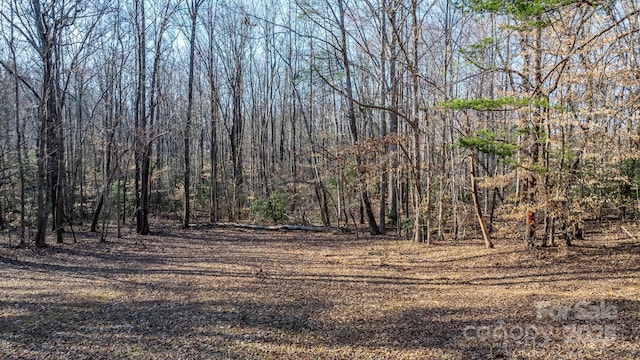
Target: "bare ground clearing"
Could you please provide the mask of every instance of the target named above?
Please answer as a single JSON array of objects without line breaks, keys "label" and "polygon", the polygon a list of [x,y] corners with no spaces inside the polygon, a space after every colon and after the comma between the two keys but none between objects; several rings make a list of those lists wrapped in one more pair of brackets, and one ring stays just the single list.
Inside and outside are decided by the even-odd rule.
[{"label": "bare ground clearing", "polygon": [[[528,249],[519,244],[497,240],[495,250],[484,249],[480,242],[446,243],[430,246],[381,237],[356,239],[350,235],[340,235],[219,229],[168,230],[142,239],[133,235],[102,244],[91,234],[79,234],[78,244],[54,245],[47,249],[9,249],[7,238],[0,238],[0,354],[6,359],[365,359],[640,359],[640,245],[615,226],[598,231],[569,249]],[[626,224],[626,229],[637,235],[639,228]]]}]

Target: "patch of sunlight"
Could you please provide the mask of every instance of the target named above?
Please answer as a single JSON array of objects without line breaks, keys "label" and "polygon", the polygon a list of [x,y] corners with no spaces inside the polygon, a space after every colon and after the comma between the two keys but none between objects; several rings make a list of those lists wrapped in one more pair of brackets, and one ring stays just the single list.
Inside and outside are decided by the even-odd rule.
[{"label": "patch of sunlight", "polygon": [[84,289],[74,294],[76,299],[84,301],[108,301],[125,298],[122,292],[111,289],[103,289]]}]

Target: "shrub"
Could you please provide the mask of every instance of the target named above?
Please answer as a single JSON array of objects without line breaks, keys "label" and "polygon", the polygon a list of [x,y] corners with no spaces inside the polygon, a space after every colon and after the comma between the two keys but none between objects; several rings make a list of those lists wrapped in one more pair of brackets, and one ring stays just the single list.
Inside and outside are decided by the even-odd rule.
[{"label": "shrub", "polygon": [[261,221],[268,221],[270,220],[276,223],[283,222],[286,218],[285,206],[284,199],[280,196],[272,195],[266,198],[257,199],[251,207],[251,211],[255,213]]}]

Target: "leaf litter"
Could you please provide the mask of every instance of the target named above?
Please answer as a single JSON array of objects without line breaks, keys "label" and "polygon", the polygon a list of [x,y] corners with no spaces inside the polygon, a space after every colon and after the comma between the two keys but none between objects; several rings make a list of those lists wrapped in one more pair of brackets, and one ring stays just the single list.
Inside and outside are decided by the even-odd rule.
[{"label": "leaf litter", "polygon": [[101,244],[93,234],[79,234],[77,244],[57,244],[43,250],[10,248],[0,240],[0,354],[2,359],[392,359],[631,359],[640,358],[640,279],[640,244],[614,231],[598,233],[568,249],[548,248],[531,249],[512,241],[496,241],[496,250],[483,249],[480,241],[446,242],[428,246],[388,237],[361,237],[356,239],[349,235],[197,228],[188,230],[168,229],[154,236],[142,237],[133,234]]}]

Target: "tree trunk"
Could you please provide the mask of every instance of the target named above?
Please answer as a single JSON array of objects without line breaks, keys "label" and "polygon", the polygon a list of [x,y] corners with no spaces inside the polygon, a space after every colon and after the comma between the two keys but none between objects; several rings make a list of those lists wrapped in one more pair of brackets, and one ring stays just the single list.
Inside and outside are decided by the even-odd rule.
[{"label": "tree trunk", "polygon": [[528,246],[532,247],[535,246],[535,224],[536,222],[535,217],[535,213],[533,210],[529,209],[526,214],[525,231],[524,239]]},{"label": "tree trunk", "polygon": [[90,232],[94,232],[94,233],[98,231],[97,228],[99,220],[100,215],[104,204],[104,198],[105,196],[104,191],[101,194],[95,209],[90,230]]},{"label": "tree trunk", "polygon": [[[380,84],[379,82],[381,101],[381,107],[387,107],[387,91],[387,48],[388,46],[386,14],[381,13],[380,17],[382,41],[380,52]],[[381,234],[385,233],[387,209],[387,202],[389,179],[388,163],[385,162],[386,156],[384,156],[381,164],[382,170],[380,176],[379,209],[379,229]],[[387,112],[381,111],[379,116],[380,136],[384,144],[387,136]],[[386,8],[385,0],[381,0],[381,9]],[[389,148],[385,146],[385,155],[389,154]]]},{"label": "tree trunk", "polygon": [[215,222],[219,220],[219,206],[218,183],[218,124],[220,105],[217,77],[215,51],[215,21],[213,9],[208,8],[208,20],[207,24],[209,32],[208,67],[209,94],[210,128],[210,161],[211,165],[210,182],[210,211],[209,215],[210,221]]},{"label": "tree trunk", "polygon": [[[410,125],[414,134],[413,154],[414,160],[414,166],[413,170],[415,198],[414,199],[415,223],[414,242],[425,242],[425,223],[423,207],[422,170],[421,142],[419,101],[418,66],[419,63],[418,44],[419,35],[417,9],[418,5],[417,0],[411,0],[412,12],[412,38],[413,42],[412,46],[413,56],[411,67],[412,101],[412,113],[413,119]],[[427,233],[426,240],[429,245],[431,242],[430,229],[426,229]]]},{"label": "tree trunk", "polygon": [[149,101],[147,105],[147,88],[146,29],[145,0],[135,0],[136,12],[136,28],[138,35],[137,43],[138,51],[138,86],[136,100],[136,135],[137,139],[136,146],[136,182],[137,232],[142,235],[150,234],[149,219],[151,164],[154,122],[158,112],[158,97],[159,90],[158,77],[162,52],[162,40],[172,13],[173,5],[165,2],[159,26],[155,34],[154,53],[155,55],[150,79],[149,94]]},{"label": "tree trunk", "polygon": [[[42,88],[40,96],[39,113],[41,125],[38,156],[38,191],[44,191],[46,181],[53,218],[52,225],[58,243],[63,242],[62,216],[63,218],[62,189],[63,149],[64,151],[62,122],[60,115],[59,93],[60,93],[57,64],[58,56],[57,51],[61,24],[58,19],[51,18],[56,14],[42,13],[40,0],[32,0],[32,5],[39,43],[39,51],[42,63]],[[44,194],[38,193],[38,219],[36,242],[37,246],[45,246],[45,240],[48,214],[46,209],[40,207],[47,206],[47,201],[39,197]]]},{"label": "tree trunk", "polygon": [[[389,73],[391,85],[390,104],[392,110],[389,116],[389,132],[392,136],[399,137],[398,126],[399,94],[399,88],[400,84],[399,73],[397,70],[398,46],[398,37],[394,34],[391,39],[389,52],[390,54]],[[400,215],[398,203],[398,185],[399,163],[398,144],[394,141],[388,145],[388,151],[391,155],[390,164],[389,195],[389,216],[395,222],[396,234],[400,235],[401,230],[400,221]],[[397,8],[398,5],[396,0],[392,0],[390,6],[388,13],[391,26],[395,27]]]},{"label": "tree trunk", "polygon": [[[529,134],[529,149],[528,153],[531,163],[530,168],[533,169],[539,166],[541,143],[540,145],[542,125],[542,112],[539,106],[536,106],[532,118],[532,127]],[[540,27],[535,32],[534,44],[530,49],[534,51],[533,68],[533,89],[525,89],[531,91],[535,91],[529,95],[533,98],[540,96],[540,90],[542,86],[542,32]],[[535,206],[538,201],[536,198],[537,193],[538,181],[537,176],[533,170],[529,170],[525,182],[525,188],[523,192],[524,201],[531,206]],[[525,238],[529,246],[535,246],[535,219],[531,223],[528,215],[534,215],[527,213],[525,232]],[[529,55],[525,55],[526,66],[531,66],[531,60]],[[524,42],[526,47],[530,47],[528,37],[525,37]],[[541,234],[542,238],[545,239],[547,234]],[[547,189],[543,189],[545,194]]]},{"label": "tree trunk", "polygon": [[[106,121],[105,128],[108,133],[106,146],[104,167],[103,174],[103,187],[93,217],[90,232],[98,232],[97,226],[103,207],[108,198],[113,178],[113,170],[111,164],[113,146],[115,135],[115,127],[118,125],[112,125],[110,120]],[[107,114],[107,118],[111,118],[111,109],[109,109],[109,114]]]},{"label": "tree trunk", "polygon": [[184,206],[183,221],[182,228],[188,228],[190,221],[190,195],[191,183],[190,179],[191,165],[190,149],[193,108],[193,99],[195,56],[195,46],[198,10],[204,0],[193,0],[189,9],[191,20],[191,30],[189,46],[190,46],[189,63],[188,88],[188,98],[186,119],[184,133],[184,161],[185,165],[184,174]]},{"label": "tree trunk", "polygon": [[243,198],[243,189],[244,177],[242,149],[243,145],[244,120],[242,112],[242,80],[243,72],[241,59],[236,59],[236,61],[233,78],[232,93],[233,101],[232,118],[232,123],[231,130],[229,134],[231,147],[231,152],[233,167],[233,199],[232,210],[230,220],[236,220],[240,218],[242,208],[244,203]]},{"label": "tree trunk", "polygon": [[149,164],[147,131],[146,82],[147,63],[146,62],[146,29],[145,0],[135,0],[136,14],[138,78],[136,99],[135,128],[135,158],[136,162],[135,167],[135,192],[136,206],[135,210],[136,220],[136,229],[139,234],[147,235],[149,231],[148,220],[148,175]]},{"label": "tree trunk", "polygon": [[47,124],[46,138],[47,154],[48,158],[47,165],[47,173],[48,177],[52,216],[52,229],[56,236],[56,243],[63,243],[63,227],[62,223],[63,215],[62,189],[63,173],[63,155],[64,147],[62,135],[63,131],[58,101],[59,87],[54,57],[55,45],[55,36],[48,35],[51,41],[46,43],[44,54],[45,64],[43,88],[43,94],[45,101],[45,112],[44,117]]},{"label": "tree trunk", "polygon": [[[17,56],[15,46],[15,30],[13,26],[10,26],[10,48],[11,56],[14,68],[13,78],[15,114],[16,138],[16,151],[18,164],[18,168],[20,188],[20,246],[23,247],[26,245],[26,224],[25,220],[26,200],[26,195],[25,191],[26,183],[23,155],[23,145],[24,137],[22,132],[22,128],[20,106],[20,83],[18,73]],[[11,4],[10,15],[12,24],[14,23],[14,8]]]},{"label": "tree trunk", "polygon": [[491,240],[489,232],[486,225],[483,217],[482,208],[479,201],[477,187],[476,174],[475,153],[470,154],[471,180],[471,189],[474,205],[474,207],[479,226],[480,226],[484,242],[487,248],[493,248],[494,246]]},{"label": "tree trunk", "polygon": [[217,128],[218,124],[217,96],[213,94],[217,92],[216,85],[213,79],[213,74],[210,74],[210,86],[211,95],[210,105],[211,107],[210,112],[211,140],[210,148],[211,146],[210,155],[211,170],[210,179],[210,221],[216,221],[219,219],[218,206],[218,184],[217,180],[218,176],[218,141]]},{"label": "tree trunk", "polygon": [[36,235],[34,239],[36,247],[46,247],[46,232],[49,213],[48,210],[48,204],[45,193],[47,187],[46,174],[46,147],[45,142],[46,125],[43,120],[40,125],[39,140],[38,150],[36,159],[37,163],[37,202],[37,224]]},{"label": "tree trunk", "polygon": [[[346,30],[345,19],[345,12],[343,0],[338,0],[339,14],[339,22],[341,37],[341,52],[345,75],[345,90],[347,97],[347,115],[349,127],[354,145],[358,146],[358,133],[355,115],[352,80],[351,77],[351,68],[348,54]],[[362,156],[358,153],[356,155],[356,164],[361,197],[368,221],[370,233],[373,235],[379,235],[380,231],[374,214],[366,185],[366,172],[363,166]]]},{"label": "tree trunk", "polygon": [[414,134],[413,155],[414,159],[413,170],[414,185],[413,189],[415,193],[413,198],[414,204],[415,219],[414,226],[414,242],[424,242],[425,238],[424,227],[425,223],[422,199],[423,201],[422,192],[421,166],[420,139],[420,132],[417,126],[413,130]]}]

